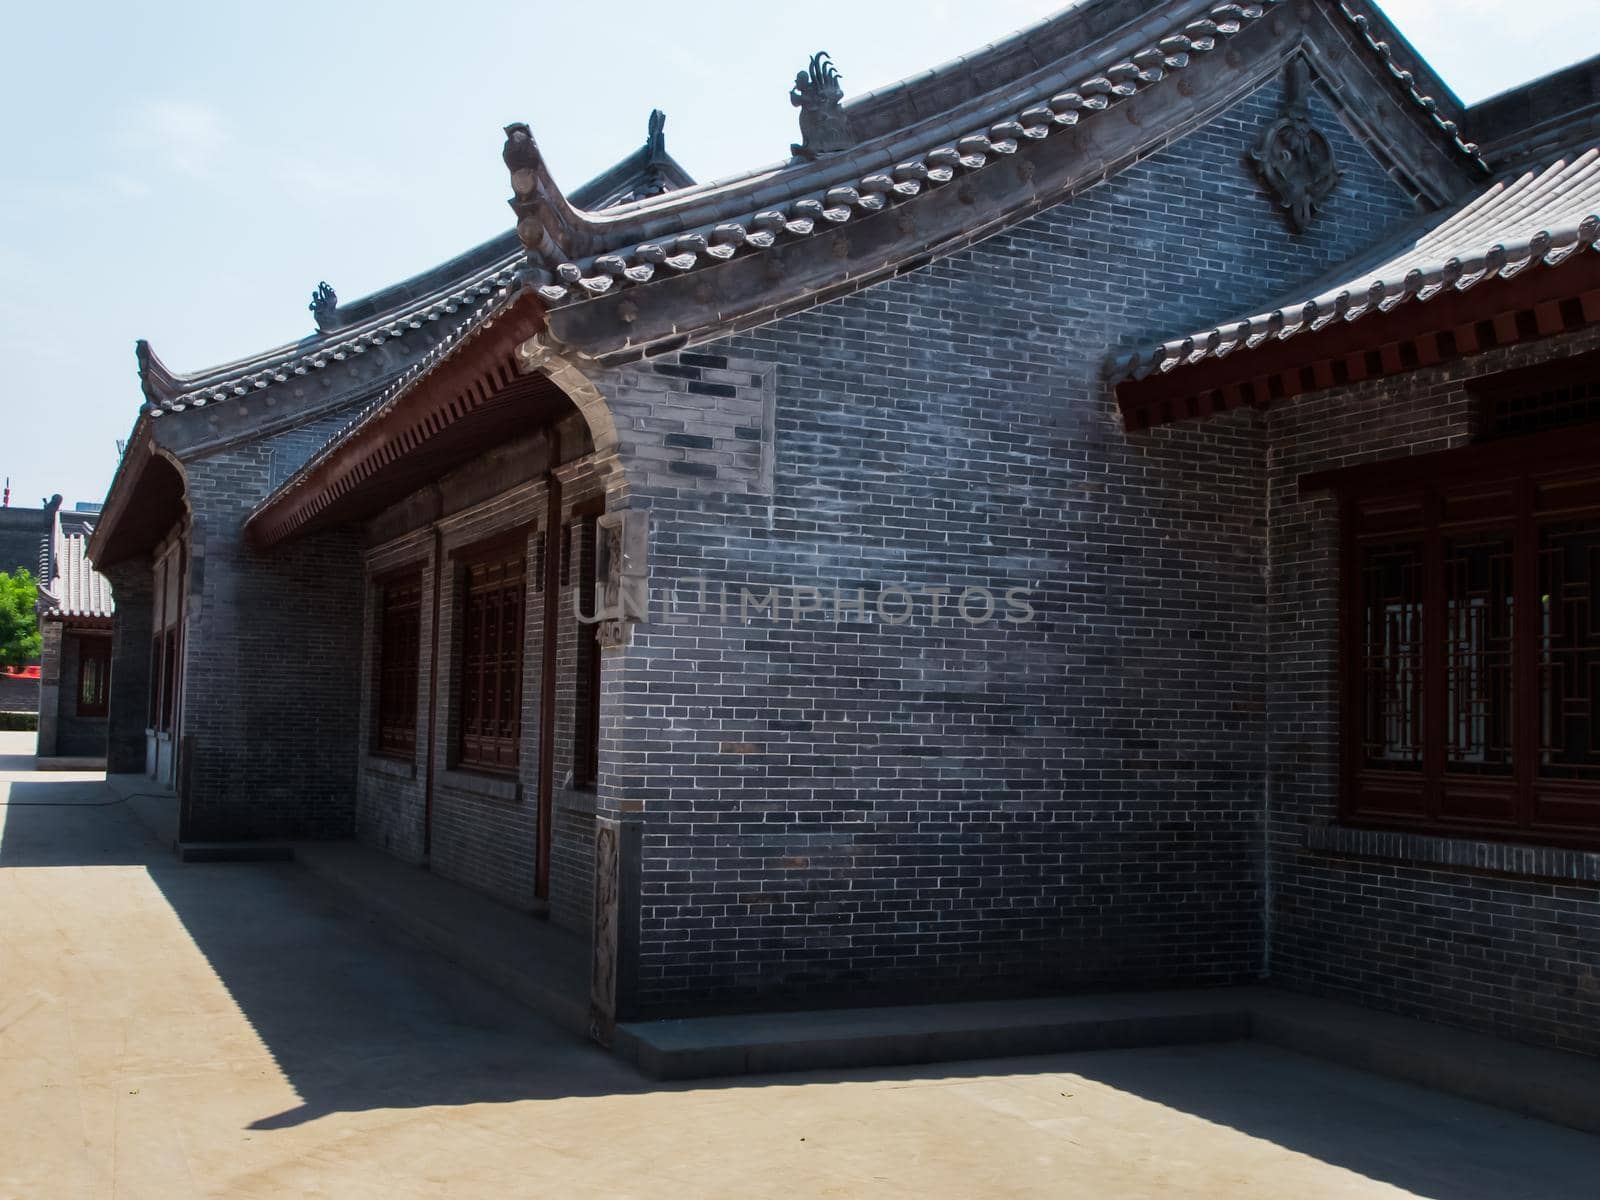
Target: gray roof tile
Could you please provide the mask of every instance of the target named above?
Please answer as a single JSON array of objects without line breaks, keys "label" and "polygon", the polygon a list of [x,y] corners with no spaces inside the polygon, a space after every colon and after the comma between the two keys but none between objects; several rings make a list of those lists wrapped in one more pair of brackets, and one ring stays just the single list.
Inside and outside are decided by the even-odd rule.
[{"label": "gray roof tile", "polygon": [[1423,231],[1410,233],[1360,257],[1332,274],[1333,282],[1291,299],[1288,303],[1168,339],[1111,362],[1112,380],[1144,379],[1260,345],[1269,340],[1284,341],[1339,321],[1353,322],[1409,304],[1422,304],[1449,291],[1464,292],[1491,278],[1508,278],[1526,269],[1555,266],[1577,253],[1595,250],[1600,239],[1600,151],[1600,146],[1517,177],[1501,180],[1455,208],[1433,216]]},{"label": "gray roof tile", "polygon": [[110,583],[87,561],[86,550],[94,526],[73,514],[58,514],[56,518],[50,559],[48,583],[40,587],[40,609],[46,616],[69,617],[110,617],[115,612]]}]

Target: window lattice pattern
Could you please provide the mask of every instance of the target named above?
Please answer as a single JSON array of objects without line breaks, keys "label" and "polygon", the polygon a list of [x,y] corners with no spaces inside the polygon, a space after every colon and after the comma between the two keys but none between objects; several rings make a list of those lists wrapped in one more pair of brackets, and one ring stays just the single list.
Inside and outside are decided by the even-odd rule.
[{"label": "window lattice pattern", "polygon": [[1541,710],[1540,733],[1540,775],[1549,778],[1600,780],[1600,674],[1600,610],[1596,604],[1596,588],[1600,583],[1600,517],[1546,528],[1542,535],[1540,549],[1541,628],[1539,666]]},{"label": "window lattice pattern", "polygon": [[465,766],[507,771],[517,766],[520,716],[525,559],[519,555],[474,563],[466,567],[461,668],[459,763]]},{"label": "window lattice pattern", "polygon": [[1448,770],[1485,774],[1508,774],[1512,767],[1514,679],[1513,664],[1515,623],[1513,538],[1509,533],[1485,533],[1444,538],[1443,561],[1447,628],[1445,632],[1446,716],[1444,750]]},{"label": "window lattice pattern", "polygon": [[1362,753],[1368,765],[1419,768],[1422,754],[1422,547],[1414,542],[1365,547],[1363,552],[1361,596]]},{"label": "window lattice pattern", "polygon": [[1517,392],[1491,396],[1488,400],[1483,435],[1485,440],[1497,439],[1537,433],[1600,421],[1600,380],[1574,382],[1537,391]]},{"label": "window lattice pattern", "polygon": [[86,638],[79,642],[79,673],[76,710],[79,717],[105,717],[108,711],[111,642],[109,638]]},{"label": "window lattice pattern", "polygon": [[374,747],[378,754],[410,759],[415,753],[420,642],[421,589],[420,576],[387,582],[382,589],[376,684],[376,721]]},{"label": "window lattice pattern", "polygon": [[1345,590],[1345,811],[1348,816],[1381,824],[1472,836],[1527,838],[1552,844],[1600,846],[1600,498],[1600,474],[1581,447],[1569,448],[1564,459],[1538,445],[1502,457],[1461,459],[1448,454],[1347,495],[1346,560],[1355,571]]}]

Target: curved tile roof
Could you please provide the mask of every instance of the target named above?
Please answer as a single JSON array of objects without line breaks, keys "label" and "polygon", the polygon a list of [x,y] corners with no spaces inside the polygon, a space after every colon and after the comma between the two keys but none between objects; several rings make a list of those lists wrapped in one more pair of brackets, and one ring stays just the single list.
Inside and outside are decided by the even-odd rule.
[{"label": "curved tile roof", "polygon": [[[145,340],[137,344],[141,384],[147,402],[145,410],[151,417],[242,396],[366,353],[390,340],[442,321],[452,325],[457,314],[467,314],[513,281],[527,256],[515,232],[510,230],[446,262],[335,310],[340,324],[251,357],[189,374],[176,374],[163,365]],[[665,150],[663,113],[651,112],[648,139],[639,149],[572,192],[572,203],[587,210],[602,210],[693,185],[692,177]]]},{"label": "curved tile roof", "polygon": [[[871,213],[1015,154],[1023,140],[1047,138],[1183,71],[1197,55],[1209,54],[1287,0],[1259,0],[1174,10],[1165,29],[1139,24],[1139,40],[1113,39],[1098,62],[1089,57],[1027,78],[1035,92],[1008,88],[984,107],[924,123],[906,134],[869,143],[846,155],[773,168],[734,180],[685,191],[613,217],[587,218],[567,208],[543,186],[539,153],[527,125],[508,126],[505,158],[512,175],[521,238],[547,277],[537,291],[548,307],[558,308],[731,258],[744,249],[765,250]],[[1332,7],[1383,65],[1395,83],[1464,159],[1487,174],[1477,146],[1466,141],[1440,100],[1423,92],[1416,72],[1396,59],[1387,23],[1366,14],[1351,0],[1333,0]],[[569,257],[559,252],[586,245],[597,252]],[[915,79],[902,87],[926,86]],[[646,235],[633,243],[626,234]]]},{"label": "curved tile roof", "polygon": [[[657,115],[642,149],[568,196],[514,198],[521,236],[505,234],[437,267],[335,310],[340,325],[249,358],[188,375],[169,371],[144,341],[137,347],[147,415],[158,416],[246,395],[352,358],[439,321],[453,327],[463,314],[516,283],[520,271],[531,264],[545,306],[562,307],[820,233],[1015,154],[1022,141],[1050,137],[1173,75],[1263,18],[1286,0],[1148,5],[1126,0],[1091,0],[947,65],[854,100],[846,109],[858,115],[870,139],[851,154],[764,168],[718,183],[697,186],[665,151]],[[1458,104],[1424,66],[1408,67],[1394,52],[1405,43],[1378,11],[1363,12],[1355,0],[1323,0],[1329,10],[1349,25],[1462,157],[1482,170],[1482,160],[1449,115]],[[517,186],[516,156],[539,158],[526,125],[508,127],[507,159]],[[529,230],[531,209],[561,228]],[[577,256],[550,252],[562,245],[594,251]]]},{"label": "curved tile roof", "polygon": [[352,358],[432,323],[451,318],[460,311],[470,309],[513,281],[521,265],[522,251],[519,245],[513,253],[477,269],[450,285],[358,324],[329,334],[318,334],[264,354],[184,377],[167,371],[143,339],[137,345],[141,382],[147,402],[145,410],[151,417],[243,396]]},{"label": "curved tile roof", "polygon": [[114,615],[114,603],[109,582],[91,566],[86,556],[88,541],[94,526],[87,522],[64,519],[58,514],[54,528],[50,576],[47,585],[40,587],[40,607],[46,616],[100,618]]},{"label": "curved tile roof", "polygon": [[1334,282],[1277,307],[1167,340],[1112,361],[1112,381],[1143,380],[1327,327],[1336,322],[1355,322],[1411,304],[1424,304],[1438,296],[1469,290],[1489,279],[1512,277],[1527,269],[1556,266],[1578,253],[1596,250],[1600,243],[1600,146],[1516,178],[1499,181],[1464,204],[1430,220],[1428,226],[1354,262],[1333,276]]}]

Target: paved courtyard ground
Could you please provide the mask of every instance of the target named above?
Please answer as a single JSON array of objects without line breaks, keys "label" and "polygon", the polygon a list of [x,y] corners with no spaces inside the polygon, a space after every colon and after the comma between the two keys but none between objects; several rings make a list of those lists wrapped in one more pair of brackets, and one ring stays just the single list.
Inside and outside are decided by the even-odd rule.
[{"label": "paved courtyard ground", "polygon": [[1077,1055],[656,1086],[418,949],[389,940],[329,900],[293,865],[178,865],[95,776],[32,773],[30,735],[0,734],[0,1155],[0,1197],[48,1200],[82,1197],[562,1197],[1086,1197],[1353,1198],[1415,1196],[1460,1200],[1595,1196],[1600,1189],[1600,1140],[1250,1044]]}]

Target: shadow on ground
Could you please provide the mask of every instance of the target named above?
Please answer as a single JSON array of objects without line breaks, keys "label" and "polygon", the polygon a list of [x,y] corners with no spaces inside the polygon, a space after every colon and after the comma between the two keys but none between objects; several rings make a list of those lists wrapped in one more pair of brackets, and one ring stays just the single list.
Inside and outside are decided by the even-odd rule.
[{"label": "shadow on ground", "polygon": [[[35,770],[36,759],[31,752],[26,754],[8,753],[0,753],[0,774],[11,773],[31,772]],[[19,743],[23,737],[31,740],[35,735],[31,733],[20,734],[12,734],[12,740]]]},{"label": "shadow on ground", "polygon": [[102,783],[13,781],[0,836],[0,868],[130,866],[146,871],[302,1100],[300,1106],[256,1120],[251,1129],[286,1129],[337,1112],[491,1103],[637,1092],[812,1085],[842,1081],[956,1080],[1053,1072],[1075,1074],[1426,1197],[1448,1200],[1504,1200],[1505,1196],[1588,1195],[1600,1140],[1253,1044],[1105,1052],[972,1063],[656,1085],[595,1047],[584,1044],[418,947],[388,939],[326,897],[292,864],[180,864]]}]

